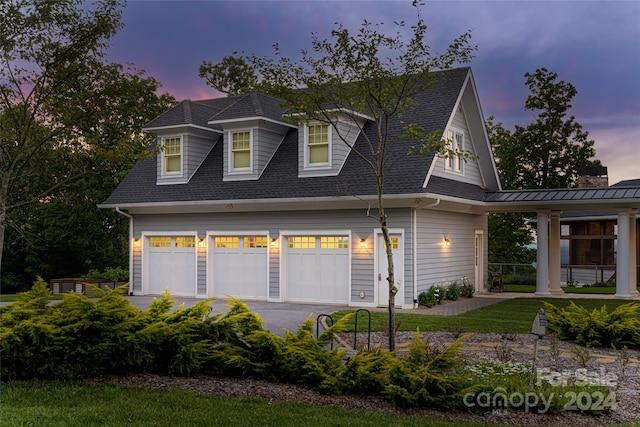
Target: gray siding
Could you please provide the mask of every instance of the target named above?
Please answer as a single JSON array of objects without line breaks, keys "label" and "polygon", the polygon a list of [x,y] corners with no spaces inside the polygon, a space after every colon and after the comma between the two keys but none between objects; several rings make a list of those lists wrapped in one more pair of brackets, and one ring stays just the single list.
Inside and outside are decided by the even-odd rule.
[{"label": "gray siding", "polygon": [[303,126],[300,124],[298,135],[298,173],[299,177],[332,176],[339,174],[351,150],[347,144],[353,145],[360,133],[360,130],[356,124],[348,121],[339,121],[332,126],[331,143],[331,164],[330,168],[305,168],[305,134]]},{"label": "gray siding", "polygon": [[[284,138],[285,134],[280,133],[258,127],[252,127],[253,138],[252,145],[252,172],[229,173],[229,163],[230,149],[229,132],[224,132],[223,161],[223,172],[225,181],[232,180],[257,180],[263,172],[277,149]],[[247,130],[250,128],[241,128],[235,129],[227,125],[226,129],[231,131],[238,130]]]},{"label": "gray siding", "polygon": [[205,249],[197,247],[197,274],[196,278],[197,292],[198,295],[207,295],[207,285],[206,264],[207,260],[206,257],[207,253]]},{"label": "gray siding", "polygon": [[[483,179],[481,175],[480,168],[478,161],[473,158],[465,162],[463,174],[445,170],[445,159],[441,156],[437,156],[435,165],[433,171],[433,175],[472,184],[483,185]],[[477,154],[465,116],[462,108],[457,109],[450,126],[464,133],[465,150],[472,151],[474,156]]]},{"label": "gray siding", "polygon": [[253,161],[254,165],[254,174],[257,170],[258,177],[261,175],[277,149],[283,140],[285,135],[265,129],[256,129],[254,132],[254,139],[255,137],[254,146],[255,152]]},{"label": "gray siding", "polygon": [[[142,293],[142,253],[140,248],[141,244],[139,248],[134,247],[133,254],[133,274],[132,278],[133,282],[133,292],[138,293]],[[138,239],[140,236],[138,234]]]},{"label": "gray siding", "polygon": [[[200,136],[188,134],[182,134],[182,166],[183,168],[181,176],[162,176],[162,163],[161,158],[164,154],[160,151],[157,155],[157,184],[178,184],[188,182],[215,144],[218,138],[205,138]],[[162,137],[167,135],[157,137],[157,144],[160,145],[162,141]]]},{"label": "gray siding", "polygon": [[215,144],[215,140],[204,138],[199,136],[186,134],[183,138],[185,160],[184,158],[185,173],[188,179],[190,179],[202,163]]},{"label": "gray siding", "polygon": [[[374,230],[380,227],[376,221],[366,217],[366,209],[358,210],[280,212],[258,213],[233,213],[170,215],[136,215],[134,221],[134,237],[139,238],[143,232],[161,232],[174,233],[184,231],[197,231],[199,237],[203,237],[209,232],[218,232],[226,230],[237,232],[244,230],[268,230],[270,238],[279,238],[282,231],[323,231],[350,230],[352,238],[351,245],[351,274],[352,286],[350,300],[354,303],[374,303]],[[413,298],[413,265],[412,256],[411,213],[409,209],[389,209],[389,228],[404,229],[405,266],[404,264],[405,303],[410,304]],[[281,239],[279,248],[269,248],[269,298],[279,298],[280,280],[280,256],[284,243]],[[205,250],[199,250],[198,259],[198,293],[206,294],[206,259]],[[134,292],[141,292],[142,287],[140,250],[134,253]],[[366,238],[367,246],[364,250],[358,246],[362,238]],[[360,292],[365,292],[365,299],[359,297]]]},{"label": "gray siding", "polygon": [[[455,281],[460,282],[461,276],[466,276],[473,285],[475,277],[474,257],[475,253],[475,230],[482,230],[484,234],[484,249],[485,259],[482,264],[486,266],[487,240],[487,219],[485,215],[477,215],[440,211],[418,210],[417,215],[417,272],[418,294],[429,289],[433,284],[445,284]],[[446,236],[451,242],[449,248],[444,249],[441,244]]]}]

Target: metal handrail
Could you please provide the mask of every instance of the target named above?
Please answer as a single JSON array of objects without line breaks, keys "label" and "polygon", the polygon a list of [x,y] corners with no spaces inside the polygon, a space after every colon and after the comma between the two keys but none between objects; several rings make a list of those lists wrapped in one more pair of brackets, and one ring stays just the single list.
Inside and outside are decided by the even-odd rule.
[{"label": "metal handrail", "polygon": [[[332,323],[328,326],[333,326],[334,322],[332,316],[327,314],[320,314],[317,316],[316,325],[316,339],[318,339],[319,335],[319,333],[320,319],[324,317],[329,319]],[[332,338],[331,343],[331,350],[333,350],[334,345],[334,341]]]},{"label": "metal handrail", "polygon": [[370,351],[371,333],[371,314],[369,310],[365,309],[359,309],[355,311],[354,330],[354,349],[356,349],[357,345],[358,320],[358,316],[359,312],[363,311],[367,313],[368,317],[368,333],[367,350]]}]

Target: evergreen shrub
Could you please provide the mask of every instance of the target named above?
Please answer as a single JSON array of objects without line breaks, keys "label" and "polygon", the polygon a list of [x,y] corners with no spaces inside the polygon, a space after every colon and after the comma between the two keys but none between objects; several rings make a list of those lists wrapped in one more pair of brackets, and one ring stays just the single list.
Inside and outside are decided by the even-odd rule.
[{"label": "evergreen shrub", "polygon": [[578,305],[571,301],[569,306],[565,308],[559,308],[549,303],[544,302],[549,331],[557,334],[560,339],[591,347],[622,348],[640,349],[640,321],[638,317],[639,304],[634,302],[620,305],[610,312],[605,305],[590,311]]}]

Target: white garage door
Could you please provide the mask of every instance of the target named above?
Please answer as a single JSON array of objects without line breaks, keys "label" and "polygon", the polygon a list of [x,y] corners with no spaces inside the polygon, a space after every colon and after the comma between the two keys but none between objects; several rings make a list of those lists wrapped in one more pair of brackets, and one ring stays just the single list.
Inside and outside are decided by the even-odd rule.
[{"label": "white garage door", "polygon": [[147,251],[146,286],[148,294],[161,294],[167,287],[171,295],[182,296],[195,296],[196,288],[196,242],[194,236],[150,236],[147,241]]},{"label": "white garage door", "polygon": [[286,300],[298,302],[337,303],[348,303],[349,289],[349,236],[291,236],[287,238],[286,253]]},{"label": "white garage door", "polygon": [[268,285],[268,241],[267,236],[214,236],[213,241],[213,262],[209,263],[213,279],[213,292],[215,297],[223,298],[229,295],[242,299],[266,300]]}]

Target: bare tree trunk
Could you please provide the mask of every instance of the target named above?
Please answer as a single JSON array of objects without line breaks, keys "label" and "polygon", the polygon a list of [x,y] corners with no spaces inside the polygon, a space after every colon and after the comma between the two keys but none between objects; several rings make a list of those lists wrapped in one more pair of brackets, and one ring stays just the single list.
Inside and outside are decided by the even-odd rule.
[{"label": "bare tree trunk", "polygon": [[397,292],[396,288],[394,286],[395,282],[393,249],[389,235],[387,223],[387,219],[383,204],[383,193],[382,189],[383,181],[383,177],[379,175],[378,180],[379,187],[378,192],[379,220],[385,245],[388,269],[387,273],[388,289],[388,306],[389,350],[390,352],[395,350],[396,339],[395,316],[395,296]]},{"label": "bare tree trunk", "polygon": [[2,275],[2,256],[4,247],[4,243],[6,224],[7,197],[8,195],[8,179],[9,173],[2,174],[2,179],[0,183],[0,280]]}]

